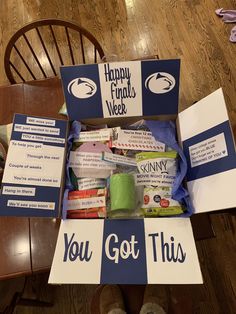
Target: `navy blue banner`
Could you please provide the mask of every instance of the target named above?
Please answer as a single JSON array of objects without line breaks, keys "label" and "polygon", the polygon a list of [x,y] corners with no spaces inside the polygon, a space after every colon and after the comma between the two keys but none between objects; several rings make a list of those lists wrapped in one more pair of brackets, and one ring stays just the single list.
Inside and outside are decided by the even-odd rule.
[{"label": "navy blue banner", "polygon": [[[183,150],[187,160],[188,166],[187,181],[191,181],[212,175],[230,170],[236,168],[236,157],[235,148],[230,125],[229,121],[226,121],[218,125],[187,140],[183,141]],[[224,157],[223,153],[221,158],[214,160],[210,160],[203,164],[193,167],[192,168],[190,157],[189,147],[193,145],[197,144],[205,140],[211,139],[213,137],[221,134],[222,132],[224,135],[228,155]]]},{"label": "navy blue banner", "polygon": [[143,284],[147,283],[146,254],[144,224],[144,220],[104,220],[103,244],[102,255],[101,276],[100,283],[119,284],[119,283],[126,284],[132,283],[133,284]]},{"label": "navy blue banner", "polygon": [[180,60],[161,60],[158,63],[156,60],[144,61],[141,62],[142,80],[142,92],[143,114],[144,116],[155,115],[174,115],[178,113],[179,82],[180,68]]},{"label": "navy blue banner", "polygon": [[90,65],[73,66],[65,67],[61,67],[61,76],[63,85],[64,93],[67,105],[68,116],[70,117],[70,120],[79,120],[87,118],[102,118],[103,114],[101,92],[99,76],[98,68],[98,64],[92,64]]}]

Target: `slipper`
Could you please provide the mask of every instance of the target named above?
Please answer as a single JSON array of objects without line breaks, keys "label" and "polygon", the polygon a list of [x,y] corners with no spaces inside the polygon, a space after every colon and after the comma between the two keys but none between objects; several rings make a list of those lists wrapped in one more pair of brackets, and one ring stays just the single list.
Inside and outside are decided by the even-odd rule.
[{"label": "slipper", "polygon": [[236,22],[236,10],[225,10],[222,8],[215,10],[215,13],[219,16],[224,18],[222,20],[226,23],[232,23]]},{"label": "slipper", "polygon": [[231,34],[229,39],[230,41],[235,43],[236,41],[236,26],[232,28],[234,29],[231,30]]}]

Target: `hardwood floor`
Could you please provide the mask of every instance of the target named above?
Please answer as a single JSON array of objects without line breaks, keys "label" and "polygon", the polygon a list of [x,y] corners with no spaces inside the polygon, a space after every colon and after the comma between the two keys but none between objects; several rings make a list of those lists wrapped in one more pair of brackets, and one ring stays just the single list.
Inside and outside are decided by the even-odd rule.
[{"label": "hardwood floor", "polygon": [[0,8],[0,85],[9,83],[4,75],[3,56],[6,45],[11,35],[27,22],[42,18],[56,17],[76,21],[95,35],[108,56],[115,54],[119,60],[138,58],[147,55],[159,54],[160,58],[181,58],[180,110],[185,108],[197,100],[209,94],[220,86],[223,88],[229,111],[234,125],[236,124],[236,109],[235,100],[236,78],[236,45],[228,41],[232,24],[226,24],[214,13],[215,9],[222,7],[227,8],[236,8],[236,0],[213,1],[209,0],[193,0],[189,1],[167,0],[67,0],[35,0],[19,1],[11,0],[1,0]]},{"label": "hardwood floor", "polygon": [[[236,44],[229,42],[230,31],[234,24],[225,24],[215,13],[216,8],[236,9],[236,0],[230,0],[128,0],[0,0],[0,85],[9,84],[4,73],[3,58],[5,47],[11,35],[26,23],[41,18],[56,17],[76,21],[91,32],[98,40],[108,56],[116,55],[118,60],[127,60],[157,54],[163,59],[174,58],[181,58],[180,110],[184,109],[222,85],[232,125],[236,128]],[[170,287],[171,293],[184,297],[188,294],[192,295],[192,309],[188,312],[186,308],[182,308],[182,313],[194,313],[209,314],[221,313],[225,314],[236,313],[236,274],[235,270],[236,260],[236,217],[230,213],[211,214],[212,223],[216,234],[216,238],[196,242],[205,284],[201,286]],[[48,309],[17,307],[15,313],[81,313],[85,314],[89,312],[89,302],[94,286],[63,286],[57,287],[54,299],[55,307]]]}]

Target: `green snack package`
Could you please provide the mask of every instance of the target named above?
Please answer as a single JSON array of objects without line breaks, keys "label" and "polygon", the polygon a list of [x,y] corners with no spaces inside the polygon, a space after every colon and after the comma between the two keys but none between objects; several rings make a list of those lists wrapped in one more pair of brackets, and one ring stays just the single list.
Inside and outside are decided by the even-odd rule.
[{"label": "green snack package", "polygon": [[[180,203],[172,199],[172,189],[173,183],[176,177],[177,167],[177,151],[169,151],[167,152],[143,152],[136,155],[137,166],[139,173],[145,175],[145,183],[143,201],[143,205],[140,207],[145,217],[169,216],[173,216],[181,214],[185,211],[184,210]],[[155,181],[154,183],[152,174],[155,174]],[[150,177],[150,183],[149,181],[149,177],[146,176],[149,175]]]},{"label": "green snack package", "polygon": [[[136,154],[136,160],[139,173],[145,174],[154,173],[158,175],[158,179],[155,185],[156,186],[172,187],[174,180],[176,176],[177,168],[177,160],[176,162],[177,155],[177,151],[170,151],[168,152],[144,152]],[[150,183],[150,187],[154,185],[153,183]],[[145,185],[149,186],[148,184]]]},{"label": "green snack package", "polygon": [[154,187],[150,188],[144,188],[144,192],[142,210],[143,214],[147,217],[166,216],[178,215],[183,213],[184,211],[182,207],[179,202],[172,199],[171,196],[171,188],[167,187]]}]

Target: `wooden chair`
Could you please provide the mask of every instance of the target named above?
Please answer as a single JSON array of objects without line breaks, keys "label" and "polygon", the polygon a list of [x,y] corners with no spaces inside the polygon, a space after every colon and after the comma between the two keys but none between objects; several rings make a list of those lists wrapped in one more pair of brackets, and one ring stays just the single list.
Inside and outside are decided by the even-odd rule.
[{"label": "wooden chair", "polygon": [[25,82],[31,80],[38,80],[59,75],[59,67],[62,65],[69,65],[91,63],[97,63],[99,58],[104,60],[104,53],[102,47],[93,35],[85,29],[76,23],[57,19],[42,19],[28,24],[19,29],[11,38],[5,50],[4,63],[6,75],[11,83]]},{"label": "wooden chair", "polygon": [[[29,277],[19,277],[10,279],[3,281],[0,280],[0,314],[11,314],[15,313],[16,306],[38,307],[42,308],[43,307],[51,307],[55,304],[48,300],[52,298],[52,295],[47,295],[48,290],[49,292],[47,281],[49,274],[45,274],[48,276],[41,276],[41,275]],[[25,294],[31,297],[24,298]],[[47,301],[41,300],[45,298]]]}]

